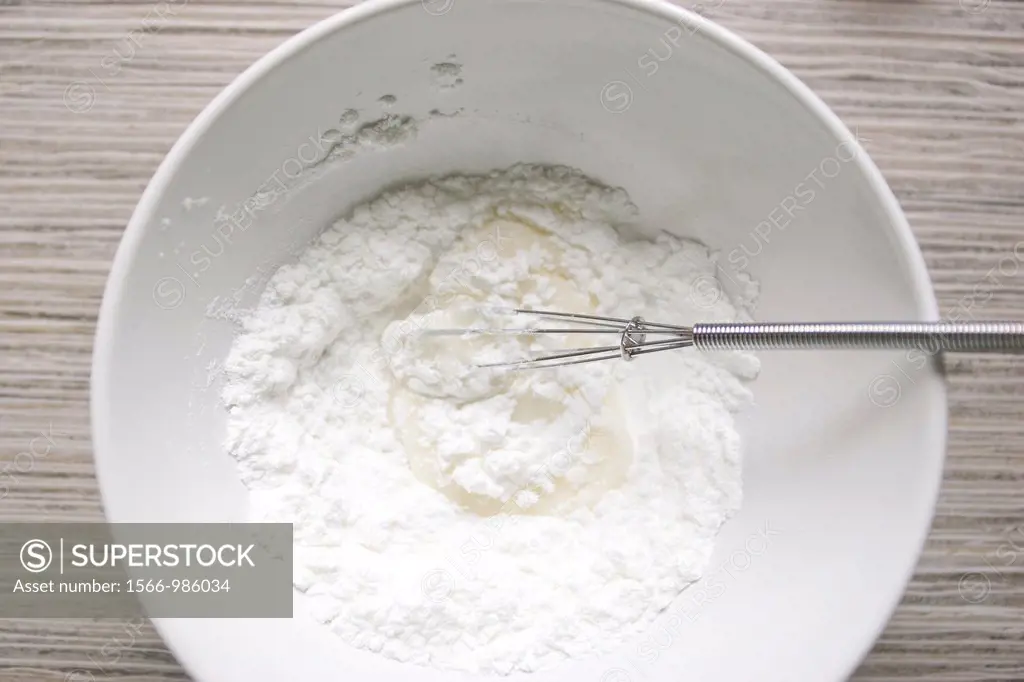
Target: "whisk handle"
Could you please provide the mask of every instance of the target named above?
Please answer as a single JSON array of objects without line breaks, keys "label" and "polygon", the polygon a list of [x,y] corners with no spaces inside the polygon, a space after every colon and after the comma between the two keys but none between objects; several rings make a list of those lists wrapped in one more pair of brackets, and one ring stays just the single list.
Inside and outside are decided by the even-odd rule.
[{"label": "whisk handle", "polygon": [[959,323],[945,322],[826,323],[702,323],[693,326],[693,345],[700,350],[782,350],[805,349],[921,349],[929,352],[948,351],[973,352],[1024,352],[1024,322],[995,321]]}]

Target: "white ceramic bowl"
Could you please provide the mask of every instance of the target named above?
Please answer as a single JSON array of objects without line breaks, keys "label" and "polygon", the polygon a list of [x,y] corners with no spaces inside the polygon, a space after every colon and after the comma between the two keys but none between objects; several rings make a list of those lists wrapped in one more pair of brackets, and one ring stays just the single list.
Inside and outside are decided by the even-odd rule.
[{"label": "white ceramic bowl", "polygon": [[[938,315],[923,262],[895,199],[853,136],[815,96],[777,63],[725,30],[668,4],[635,0],[395,0],[366,3],[311,28],[268,55],[236,80],[198,117],[167,157],[142,198],[120,246],[103,303],[93,369],[93,423],[97,468],[107,514],[112,521],[237,521],[246,518],[246,495],[221,444],[225,419],[209,367],[224,357],[233,336],[230,322],[209,315],[211,303],[235,297],[242,308],[258,299],[260,279],[345,209],[397,181],[453,171],[485,171],[522,161],[568,164],[629,192],[649,226],[695,236],[722,251],[723,282],[744,270],[763,284],[759,320],[936,319]],[[945,402],[939,375],[921,358],[898,353],[774,353],[763,353],[763,374],[755,385],[757,404],[742,423],[746,446],[744,507],[723,531],[704,592],[690,591],[685,611],[671,609],[645,639],[601,659],[569,663],[529,679],[621,682],[697,680],[774,682],[845,680],[880,631],[903,591],[929,526],[944,454]],[[157,627],[186,668],[201,682],[304,680],[453,680],[465,677],[408,666],[342,644],[323,628],[297,620],[157,620]],[[397,98],[390,111],[420,121],[416,139],[328,165],[317,179],[264,207],[252,226],[218,234],[212,224],[219,206],[233,212],[270,180],[297,174],[296,159],[314,159],[316,142],[350,107],[377,118],[384,94]],[[441,89],[430,67],[447,61],[461,64],[461,85]],[[214,254],[205,262],[192,256],[203,248]]]}]

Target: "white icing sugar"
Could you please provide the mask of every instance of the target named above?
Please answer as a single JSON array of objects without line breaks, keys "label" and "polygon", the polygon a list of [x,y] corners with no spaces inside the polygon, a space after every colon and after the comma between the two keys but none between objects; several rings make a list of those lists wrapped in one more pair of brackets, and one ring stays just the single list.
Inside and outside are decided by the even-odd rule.
[{"label": "white icing sugar", "polygon": [[385,193],[332,225],[296,261],[277,270],[253,313],[245,318],[225,364],[224,401],[229,411],[227,446],[250,493],[251,519],[295,524],[295,582],[317,619],[349,644],[420,665],[499,674],[544,669],[566,659],[600,654],[642,631],[708,565],[717,531],[741,502],[740,446],[733,415],[751,398],[745,383],[757,374],[758,362],[751,354],[674,351],[638,358],[540,370],[479,369],[478,364],[519,359],[531,353],[618,342],[599,335],[518,336],[509,334],[429,335],[425,330],[512,327],[538,323],[504,313],[509,307],[564,310],[678,323],[743,318],[719,287],[706,295],[716,276],[713,255],[701,244],[664,234],[651,241],[626,238],[637,215],[627,196],[565,168],[519,166],[489,175],[437,179]]}]

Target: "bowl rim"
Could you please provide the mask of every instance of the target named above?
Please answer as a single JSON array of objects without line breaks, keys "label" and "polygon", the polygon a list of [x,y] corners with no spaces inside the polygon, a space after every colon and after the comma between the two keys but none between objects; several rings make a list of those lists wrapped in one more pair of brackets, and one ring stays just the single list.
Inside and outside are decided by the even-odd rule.
[{"label": "bowl rim", "polygon": [[[162,196],[182,163],[209,128],[237,100],[275,68],[327,36],[373,18],[417,4],[425,4],[428,0],[367,0],[361,4],[343,9],[294,35],[257,60],[229,83],[189,124],[158,167],[144,191],[128,223],[114,257],[99,310],[91,364],[90,417],[94,462],[103,511],[108,522],[119,522],[109,514],[109,502],[117,495],[113,480],[114,461],[105,454],[111,451],[110,368],[116,360],[112,353],[115,314],[125,294],[127,273],[139,249],[146,225],[151,222]],[[607,5],[613,5],[695,27],[695,32],[754,66],[784,88],[838,140],[855,152],[852,161],[863,175],[888,218],[904,271],[909,275],[921,320],[940,320],[938,306],[924,257],[895,195],[858,140],[827,105],[810,88],[775,59],[730,30],[690,10],[663,0],[596,0]],[[933,417],[932,425],[940,431],[935,442],[942,449],[931,477],[926,520],[918,534],[916,552],[902,579],[903,589],[892,595],[884,618],[880,618],[870,637],[858,643],[838,682],[848,679],[862,662],[888,624],[914,574],[931,529],[942,481],[948,444],[948,406]],[[204,668],[195,652],[178,646],[175,634],[177,619],[152,618],[153,625],[174,656],[191,675]],[[946,404],[946,386],[940,383],[933,389]]]}]

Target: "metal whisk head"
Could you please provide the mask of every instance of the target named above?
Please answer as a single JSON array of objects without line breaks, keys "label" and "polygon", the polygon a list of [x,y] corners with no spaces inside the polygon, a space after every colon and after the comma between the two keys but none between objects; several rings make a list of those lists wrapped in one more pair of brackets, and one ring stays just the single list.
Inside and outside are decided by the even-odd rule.
[{"label": "metal whisk head", "polygon": [[515,336],[530,336],[572,334],[603,334],[616,338],[616,344],[536,354],[514,361],[479,364],[480,368],[506,367],[512,369],[546,368],[608,360],[619,358],[628,361],[639,355],[693,346],[693,328],[689,327],[650,322],[638,316],[630,319],[590,315],[514,308],[506,311],[518,315],[529,315],[540,321],[544,320],[576,325],[572,327],[555,327],[529,326],[522,328],[433,329],[424,331],[425,335],[440,336],[506,335]]}]

